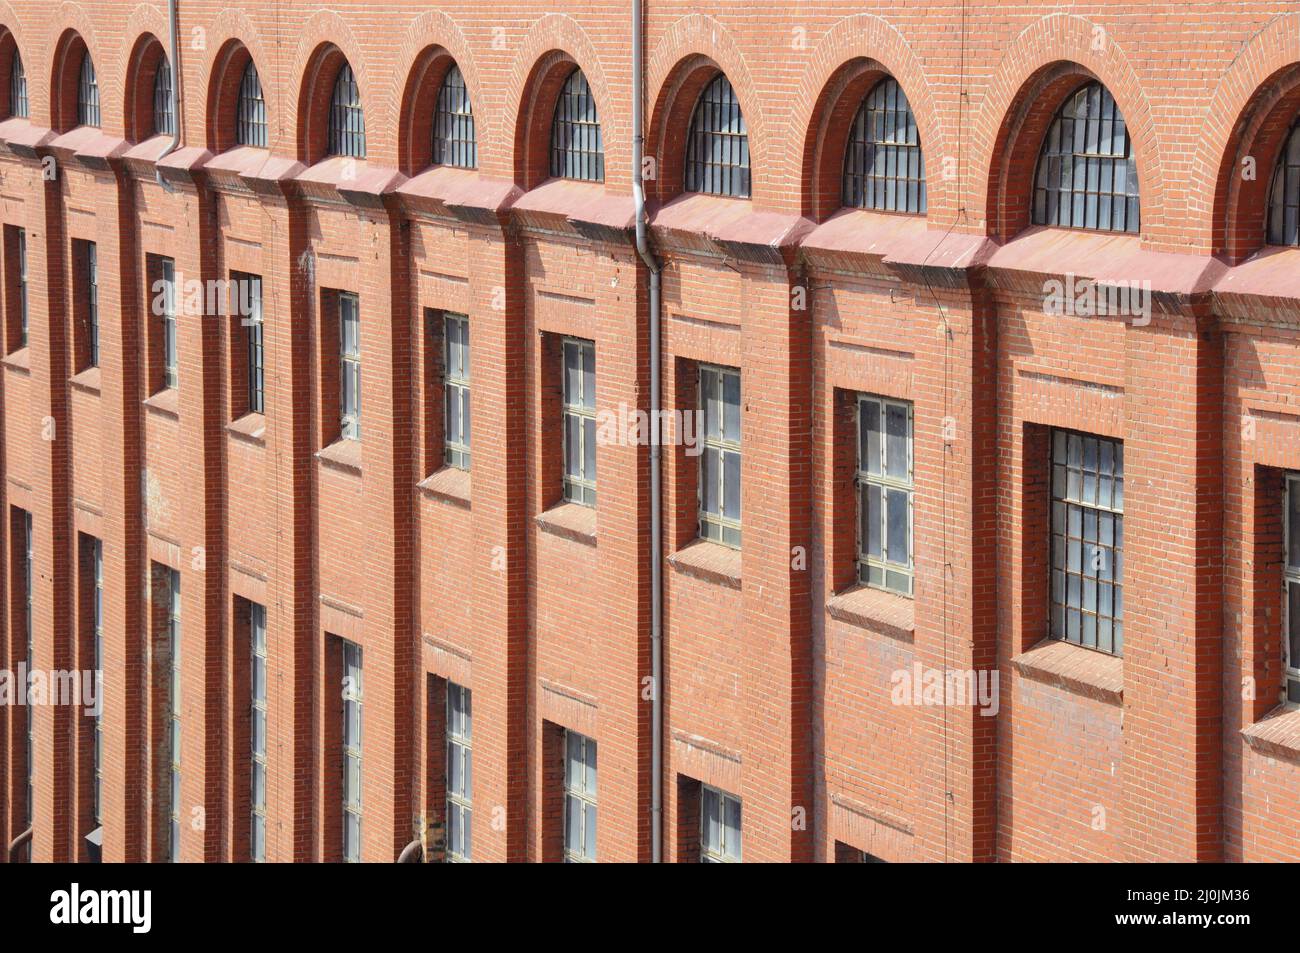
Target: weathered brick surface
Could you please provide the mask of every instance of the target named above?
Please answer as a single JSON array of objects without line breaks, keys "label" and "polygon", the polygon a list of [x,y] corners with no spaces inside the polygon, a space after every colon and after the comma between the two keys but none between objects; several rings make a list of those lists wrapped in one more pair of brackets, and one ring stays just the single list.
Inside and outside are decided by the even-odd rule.
[{"label": "weathered brick surface", "polygon": [[[925,4],[824,2],[796,12],[708,0],[647,3],[646,98],[653,245],[663,261],[663,406],[692,411],[700,363],[741,370],[745,541],[740,556],[695,552],[698,456],[664,450],[664,857],[697,858],[701,783],[742,798],[746,860],[1015,860],[1300,860],[1300,755],[1257,727],[1280,714],[1282,474],[1300,469],[1300,252],[1261,249],[1267,186],[1281,141],[1300,108],[1300,13],[1278,0],[1207,10],[1170,2]],[[390,861],[442,813],[445,682],[473,689],[475,860],[545,860],[561,853],[563,727],[595,739],[599,752],[599,860],[651,857],[649,454],[644,445],[601,445],[595,519],[561,508],[559,340],[568,335],[595,342],[599,408],[645,408],[650,388],[647,272],[631,244],[631,69],[626,3],[441,4],[181,4],[181,151],[156,165],[167,139],[144,140],[167,16],[157,5],[0,0],[0,92],[19,53],[26,72],[31,120],[0,124],[0,205],[5,355],[0,360],[0,664],[12,669],[26,650],[16,511],[34,516],[36,663],[43,668],[89,667],[83,536],[104,542],[104,859],[150,860],[164,849],[151,564],[181,571],[182,860],[247,859],[248,633],[244,602],[268,609],[268,860],[333,860],[341,854],[340,639],[364,648],[363,860]],[[1046,636],[1049,428],[1080,429],[1126,442],[1126,627],[1121,690],[1031,674],[1022,656]],[[1027,228],[1035,155],[1061,98],[1089,77],[1107,85],[1129,124],[1141,185],[1142,233],[1120,237]],[[912,400],[915,412],[915,597],[854,592],[856,394]],[[845,130],[866,90],[888,74],[909,96],[926,156],[929,213],[922,220],[839,209]],[[149,286],[159,255],[185,280],[263,276],[265,413],[246,412],[243,327],[229,316],[180,315],[178,391],[160,394],[160,329]],[[35,858],[81,859],[90,816],[86,720],[65,708],[35,708]],[[682,155],[695,95],[719,68],[731,79],[747,119],[754,172],[750,202],[682,196]],[[585,70],[603,124],[606,182],[545,188],[553,100],[572,63]],[[442,473],[441,312],[470,316],[473,476]],[[1099,271],[1156,285],[1151,323],[1047,314],[1044,281]],[[430,113],[438,83],[453,60],[462,70],[476,116],[478,171],[429,170]],[[893,678],[914,668],[997,670],[1000,710],[893,703]],[[362,442],[338,445],[338,293],[361,297]],[[346,56],[362,92],[369,155],[354,167],[323,157],[332,74]],[[0,709],[0,842],[22,832],[28,710]],[[269,151],[235,150],[231,113],[249,57],[267,94]],[[95,58],[104,139],[71,146],[81,50]],[[83,374],[85,300],[77,248],[98,248],[100,368]],[[14,226],[27,229],[30,343],[15,347]]]}]

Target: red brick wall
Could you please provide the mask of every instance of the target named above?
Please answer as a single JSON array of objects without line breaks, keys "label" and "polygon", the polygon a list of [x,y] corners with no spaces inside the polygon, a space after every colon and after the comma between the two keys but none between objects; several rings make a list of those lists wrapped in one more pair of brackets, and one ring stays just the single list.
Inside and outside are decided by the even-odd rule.
[{"label": "red brick wall", "polygon": [[[646,97],[653,246],[663,262],[663,406],[692,411],[699,363],[741,370],[744,544],[738,555],[695,546],[699,457],[664,448],[664,857],[681,861],[697,854],[700,782],[742,798],[746,860],[830,860],[860,849],[887,860],[1300,859],[1296,793],[1300,729],[1281,711],[1280,474],[1300,468],[1298,251],[1261,248],[1265,183],[1300,100],[1300,15],[1275,0],[1204,13],[1175,3],[987,4],[828,3],[760,16],[734,3],[647,3]],[[239,859],[247,853],[246,641],[235,599],[268,608],[268,860],[323,860],[339,855],[337,639],[365,649],[364,860],[390,861],[436,819],[442,678],[474,691],[474,858],[535,861],[555,856],[552,730],[575,729],[599,744],[600,860],[651,857],[649,448],[601,444],[596,511],[560,505],[558,347],[565,334],[595,342],[599,409],[646,408],[650,388],[647,273],[631,245],[631,70],[626,3],[358,7],[183,3],[179,63],[181,150],[157,163],[167,139],[143,141],[165,14],[120,0],[59,6],[0,1],[0,91],[16,49],[25,63],[31,118],[0,122],[6,346],[0,360],[0,504],[34,513],[37,665],[72,668],[86,652],[77,596],[77,533],[103,539],[105,594],[105,860],[147,860],[162,849],[151,809],[153,720],[147,576],[153,562],[182,572],[183,859]],[[1058,426],[1125,441],[1127,638],[1121,664],[1066,653],[1074,675],[1045,674],[1035,652],[1046,636],[1046,433]],[[1024,227],[1040,133],[1065,94],[1088,77],[1106,83],[1129,124],[1141,185],[1141,236],[1110,236]],[[853,402],[859,392],[912,401],[915,421],[915,596],[908,599],[856,587]],[[910,97],[926,158],[929,213],[922,218],[838,210],[844,130],[866,88],[888,73]],[[180,314],[180,388],[161,394],[148,260],[173,257],[179,280],[262,276],[266,412],[243,413],[243,328],[227,315]],[[695,93],[719,69],[728,75],[745,112],[753,159],[752,201],[681,195],[682,150]],[[85,767],[73,740],[84,719],[48,706],[36,709],[36,859],[76,859],[87,830]],[[549,123],[569,63],[584,69],[603,125],[605,184],[547,182]],[[425,317],[444,309],[470,316],[473,472],[442,469],[440,346]],[[1069,275],[1149,280],[1157,293],[1149,323],[1050,314],[1043,282]],[[474,106],[479,169],[428,169],[429,108],[450,61],[460,66]],[[893,683],[914,668],[996,671],[1000,710],[895,703]],[[338,443],[337,290],[361,299],[362,440]],[[343,57],[353,66],[366,112],[367,159],[322,161],[328,90]],[[19,834],[26,712],[0,709],[0,841]],[[236,149],[229,119],[244,63],[252,57],[267,99],[269,150]],[[84,297],[74,242],[97,242],[101,366],[78,377]],[[30,345],[16,349],[12,227],[27,228]],[[72,132],[81,49],[95,58],[102,130]],[[3,665],[21,651],[9,522],[3,521]]]}]

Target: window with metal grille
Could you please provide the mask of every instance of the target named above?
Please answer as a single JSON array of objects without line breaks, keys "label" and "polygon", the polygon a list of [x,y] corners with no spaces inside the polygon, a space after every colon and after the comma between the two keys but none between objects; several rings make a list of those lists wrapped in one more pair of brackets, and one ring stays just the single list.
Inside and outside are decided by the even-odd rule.
[{"label": "window with metal grille", "polygon": [[750,152],[746,125],[737,96],[725,75],[719,74],[707,85],[697,101],[690,123],[687,144],[685,191],[744,198],[749,198],[751,193]]},{"label": "window with metal grille", "polygon": [[1289,133],[1278,158],[1271,185],[1268,217],[1267,240],[1270,245],[1300,245],[1300,118],[1296,119]]},{"label": "window with metal grille", "polygon": [[359,346],[359,299],[355,294],[343,293],[338,296],[340,317],[341,423],[341,435],[346,439],[360,439],[361,432],[360,405],[361,356]]},{"label": "window with metal grille", "polygon": [[362,649],[359,645],[342,639],[343,713],[342,736],[343,770],[342,786],[343,802],[343,861],[359,863],[362,813],[361,797],[362,769]]},{"label": "window with metal grille", "polygon": [[1033,206],[1033,223],[1075,228],[1137,233],[1139,229],[1139,183],[1127,125],[1109,90],[1093,80],[1069,96],[1054,116],[1043,144],[1036,172]]},{"label": "window with metal grille", "polygon": [[178,386],[178,354],[175,275],[174,262],[171,258],[158,259],[159,276],[162,286],[161,300],[155,299],[156,303],[161,304],[161,310],[162,382],[163,388],[174,388]]},{"label": "window with metal grille", "polygon": [[171,67],[166,56],[161,56],[155,76],[153,106],[153,130],[155,134],[174,135],[176,130],[175,117],[173,110],[173,79]]},{"label": "window with metal grille", "polygon": [[250,810],[250,857],[253,862],[265,861],[266,824],[267,746],[267,674],[266,611],[264,606],[249,601],[248,606],[251,650],[250,681],[250,737],[251,747]]},{"label": "window with metal grille", "polygon": [[468,317],[462,314],[444,313],[443,319],[444,375],[444,459],[448,465],[461,469],[470,469],[470,362]]},{"label": "window with metal grille", "polygon": [[926,210],[925,166],[915,118],[900,85],[892,78],[886,78],[875,85],[862,102],[852,123],[844,163],[843,202],[848,207],[923,214]]},{"label": "window with metal grille", "polygon": [[98,280],[97,257],[97,247],[95,242],[86,242],[85,247],[86,277],[87,287],[87,348],[86,355],[89,367],[97,367],[99,363]]},{"label": "window with metal grille", "polygon": [[580,69],[575,69],[565,81],[557,102],[552,125],[550,174],[555,177],[600,182],[604,182],[604,157],[602,136],[595,101],[585,76]]},{"label": "window with metal grille", "polygon": [[858,554],[859,580],[868,585],[909,595],[913,592],[912,514],[913,492],[913,420],[911,403],[864,395],[858,402],[858,431],[859,543]]},{"label": "window with metal grille", "polygon": [[563,402],[563,438],[565,463],[563,485],[565,500],[589,506],[596,506],[596,398],[594,342],[567,338],[563,343],[564,363]]},{"label": "window with metal grille", "polygon": [[1123,504],[1124,493],[1123,442],[1062,430],[1052,431],[1050,636],[1115,655],[1123,655]]},{"label": "window with metal grille", "polygon": [[741,544],[741,439],[740,416],[740,373],[734,369],[708,366],[701,366],[699,375],[700,401],[704,418],[704,448],[701,456],[700,501],[700,534],[702,538],[720,542],[730,547],[739,548]]},{"label": "window with metal grille", "polygon": [[452,862],[467,862],[471,861],[472,801],[472,703],[470,689],[448,682],[446,725],[447,764],[446,769],[447,859]]},{"label": "window with metal grille", "polygon": [[433,164],[473,169],[477,166],[475,129],[470,97],[462,74],[458,66],[453,64],[446,73],[439,90],[434,116],[432,160]]},{"label": "window with metal grille", "polygon": [[328,151],[330,155],[365,158],[366,148],[364,117],[359,90],[352,68],[345,62],[340,68],[334,85],[329,116],[328,137]]},{"label": "window with metal grille", "polygon": [[569,863],[589,863],[596,861],[597,804],[597,746],[595,741],[573,731],[566,730],[564,862]]},{"label": "window with metal grille", "polygon": [[10,116],[17,118],[29,118],[29,105],[27,85],[23,63],[17,50],[15,48],[11,68],[9,99]]},{"label": "window with metal grille", "polygon": [[247,412],[252,413],[264,413],[264,356],[263,335],[262,280],[259,275],[236,273],[233,277],[241,316],[240,323],[246,334],[247,362]]},{"label": "window with metal grille", "polygon": [[165,590],[162,596],[166,599],[167,619],[167,651],[169,655],[169,674],[167,704],[169,733],[168,752],[170,766],[168,802],[169,832],[166,857],[172,863],[178,862],[180,857],[181,805],[181,729],[180,725],[181,699],[180,689],[181,685],[181,606],[180,573],[173,569],[164,569],[161,574]]},{"label": "window with metal grille", "polygon": [[236,114],[236,144],[263,148],[267,148],[268,134],[266,105],[256,66],[250,58],[244,69],[240,85]]},{"label": "window with metal grille", "polygon": [[1300,704],[1300,474],[1289,474],[1286,480],[1284,585],[1285,629],[1283,651],[1285,674],[1284,697],[1288,703]]},{"label": "window with metal grille", "polygon": [[[82,537],[86,547],[93,589],[92,619],[93,631],[93,664],[99,686],[103,685],[103,597],[104,589],[102,551],[102,541],[89,537]],[[102,699],[95,717],[93,733],[92,783],[93,787],[93,825],[97,828],[102,825],[103,755],[103,710]]]},{"label": "window with metal grille", "polygon": [[77,124],[97,127],[101,125],[99,92],[92,58],[87,50],[83,57],[79,73],[77,108]]},{"label": "window with metal grille", "polygon": [[742,861],[741,833],[742,812],[740,799],[707,785],[701,785],[701,839],[700,862],[705,863],[735,863]]}]

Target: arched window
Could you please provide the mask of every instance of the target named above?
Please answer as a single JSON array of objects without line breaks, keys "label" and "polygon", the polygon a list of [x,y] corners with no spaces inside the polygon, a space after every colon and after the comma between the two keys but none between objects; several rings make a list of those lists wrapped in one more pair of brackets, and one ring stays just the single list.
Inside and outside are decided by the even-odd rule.
[{"label": "arched window", "polygon": [[1272,182],[1268,215],[1268,243],[1275,245],[1300,245],[1300,118],[1296,119],[1289,133],[1277,162]]},{"label": "arched window", "polygon": [[1036,172],[1032,219],[1035,224],[1134,233],[1139,232],[1139,184],[1129,134],[1123,117],[1108,89],[1093,80],[1068,97],[1055,115],[1045,138]]},{"label": "arched window", "polygon": [[470,98],[463,76],[458,66],[453,64],[447,72],[440,87],[436,104],[433,128],[432,163],[470,169],[477,167],[475,129]]},{"label": "arched window", "polygon": [[685,187],[687,191],[744,198],[749,198],[751,193],[750,155],[746,124],[736,95],[725,75],[719,74],[707,85],[697,101],[690,123],[687,144]]},{"label": "arched window", "polygon": [[926,212],[926,188],[924,160],[915,119],[905,94],[895,79],[887,77],[875,85],[863,100],[852,123],[844,163],[843,203],[848,207],[922,214]]},{"label": "arched window", "polygon": [[171,68],[167,56],[161,56],[155,76],[154,88],[153,111],[154,134],[174,135],[176,130],[174,113],[172,107],[172,95],[173,81]]},{"label": "arched window", "polygon": [[77,117],[78,124],[97,127],[101,125],[99,93],[92,58],[87,50],[82,59],[78,84]]},{"label": "arched window", "polygon": [[12,60],[9,97],[9,113],[11,117],[22,118],[29,118],[29,104],[26,79],[21,58],[16,48]]},{"label": "arched window", "polygon": [[358,87],[350,64],[344,62],[339,71],[334,85],[329,118],[328,143],[330,155],[364,158],[366,154],[364,116]]},{"label": "arched window", "polygon": [[257,70],[251,58],[246,65],[241,79],[236,114],[236,144],[263,148],[267,148],[267,121],[266,106]]},{"label": "arched window", "polygon": [[575,69],[566,80],[557,103],[552,126],[550,175],[558,177],[598,182],[604,182],[604,158],[602,137],[595,101],[584,75],[580,69]]}]

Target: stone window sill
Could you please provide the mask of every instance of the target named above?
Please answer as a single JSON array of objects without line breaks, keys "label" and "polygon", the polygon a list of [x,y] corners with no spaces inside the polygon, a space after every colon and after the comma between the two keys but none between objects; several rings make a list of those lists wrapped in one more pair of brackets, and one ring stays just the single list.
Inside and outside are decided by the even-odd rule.
[{"label": "stone window sill", "polygon": [[6,367],[25,372],[30,373],[30,347],[23,347],[8,354],[3,357],[2,362]]},{"label": "stone window sill", "polygon": [[1300,708],[1293,705],[1284,705],[1267,714],[1262,720],[1242,729],[1241,734],[1248,745],[1253,749],[1264,754],[1293,761],[1300,761]]},{"label": "stone window sill", "polygon": [[670,556],[667,561],[678,572],[708,582],[737,590],[742,588],[741,566],[742,560],[740,551],[709,540],[696,540]]},{"label": "stone window sill", "polygon": [[563,502],[538,515],[534,520],[539,528],[545,532],[589,546],[597,546],[597,514],[595,508],[571,502]]},{"label": "stone window sill", "polygon": [[1112,705],[1121,705],[1123,697],[1123,662],[1122,658],[1060,640],[1048,638],[1042,641],[1027,651],[1012,659],[1011,663],[1023,677],[1050,685]]},{"label": "stone window sill", "polygon": [[102,375],[99,366],[92,366],[83,370],[69,379],[70,385],[76,389],[98,396],[101,392]]},{"label": "stone window sill", "polygon": [[471,509],[471,475],[469,471],[450,466],[444,466],[418,484],[419,488],[430,496],[467,509]]},{"label": "stone window sill", "polygon": [[237,438],[260,446],[264,444],[265,422],[265,416],[260,413],[249,413],[228,424],[226,428],[228,433]]},{"label": "stone window sill", "polygon": [[909,643],[914,641],[914,600],[898,594],[859,584],[832,596],[826,603],[826,611],[832,618],[887,637]]},{"label": "stone window sill", "polygon": [[144,400],[144,406],[150,410],[178,420],[180,415],[179,400],[179,391],[175,388],[166,388],[152,395]]},{"label": "stone window sill", "polygon": [[352,439],[340,439],[319,451],[315,455],[322,463],[338,469],[360,475],[362,471],[362,451],[360,441]]}]

